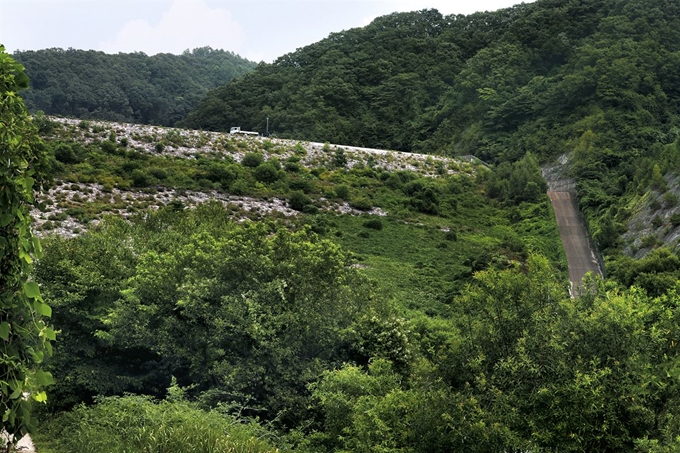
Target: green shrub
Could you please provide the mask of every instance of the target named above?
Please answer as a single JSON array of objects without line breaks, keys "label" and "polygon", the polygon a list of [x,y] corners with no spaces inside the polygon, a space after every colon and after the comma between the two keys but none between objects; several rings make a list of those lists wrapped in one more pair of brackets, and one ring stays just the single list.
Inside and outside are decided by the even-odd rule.
[{"label": "green shrub", "polygon": [[342,148],[338,148],[335,152],[334,155],[333,162],[336,167],[346,167],[347,163],[347,159]]},{"label": "green shrub", "polygon": [[269,159],[265,162],[271,165],[278,171],[282,169],[281,163],[280,162],[278,158],[274,157],[273,157]]},{"label": "green shrub", "polygon": [[343,184],[336,186],[334,190],[336,197],[346,201],[347,200],[349,200],[350,196],[350,191],[348,186],[344,184]]},{"label": "green shrub", "polygon": [[299,163],[291,161],[287,161],[284,165],[284,169],[289,172],[294,173],[300,172],[301,168]]},{"label": "green shrub", "polygon": [[245,195],[251,192],[253,187],[247,180],[243,178],[239,178],[232,183],[229,187],[230,192],[235,195]]},{"label": "green shrub", "polygon": [[132,183],[134,187],[145,187],[149,185],[151,181],[151,177],[145,170],[139,169],[134,169],[131,174]]},{"label": "green shrub", "polygon": [[649,206],[652,211],[656,211],[660,209],[662,205],[661,205],[660,201],[656,198],[650,199]]},{"label": "green shrub", "polygon": [[403,185],[403,181],[401,179],[397,174],[393,173],[386,179],[385,184],[386,186],[394,190],[396,190],[401,189]]},{"label": "green shrub", "polygon": [[290,180],[288,184],[291,190],[301,191],[307,193],[312,192],[314,186],[311,180],[300,178],[296,178]]},{"label": "green shrub", "polygon": [[149,168],[149,173],[154,177],[160,180],[166,179],[168,175],[166,171],[164,169],[155,167],[150,169]]},{"label": "green shrub", "polygon": [[103,152],[111,154],[117,152],[117,147],[116,143],[110,140],[105,140],[100,145]]},{"label": "green shrub", "polygon": [[74,151],[71,146],[65,143],[59,143],[54,150],[54,155],[56,159],[60,162],[67,164],[74,164],[80,162],[80,160]]},{"label": "green shrub", "polygon": [[266,183],[273,183],[279,179],[279,173],[273,164],[268,162],[257,166],[254,172],[254,176],[258,181]]},{"label": "green shrub", "polygon": [[303,206],[302,212],[306,213],[307,214],[318,214],[319,212],[319,210],[315,205],[311,204],[307,204]]},{"label": "green shrub", "polygon": [[411,196],[410,204],[416,209],[421,212],[435,215],[439,213],[439,191],[437,187],[431,184],[431,182],[423,179],[417,179],[406,184],[403,188],[404,193]]},{"label": "green shrub", "polygon": [[361,197],[356,199],[349,202],[349,204],[352,208],[363,211],[368,211],[372,209],[373,207],[371,200],[366,197]]},{"label": "green shrub", "polygon": [[305,210],[305,206],[312,204],[311,198],[306,195],[302,192],[298,191],[294,191],[290,196],[288,202],[289,206],[293,209],[301,212]]},{"label": "green shrub", "polygon": [[232,169],[230,165],[221,162],[207,161],[208,168],[206,174],[206,178],[214,182],[219,182],[228,186],[232,182],[238,178],[237,172]]},{"label": "green shrub", "polygon": [[313,175],[318,178],[328,170],[324,167],[316,167],[312,169],[311,168],[310,173]]},{"label": "green shrub", "polygon": [[68,216],[70,216],[77,220],[81,222],[86,223],[90,220],[89,216],[85,209],[81,207],[71,207],[66,209],[64,213]]},{"label": "green shrub", "polygon": [[307,153],[306,149],[305,149],[301,143],[297,143],[294,148],[294,151],[296,155],[306,155]]},{"label": "green shrub", "polygon": [[248,153],[244,155],[241,161],[241,164],[246,167],[255,168],[264,163],[264,159],[261,153]]},{"label": "green shrub", "polygon": [[369,232],[365,231],[362,231],[358,233],[357,236],[361,238],[370,238],[370,236]]},{"label": "green shrub", "polygon": [[669,191],[664,194],[662,198],[663,198],[663,203],[665,208],[669,209],[675,207],[678,203],[678,196],[673,193]]},{"label": "green shrub", "polygon": [[379,219],[370,219],[364,222],[363,223],[363,227],[371,229],[378,230],[378,231],[383,229],[383,225],[381,220]]},{"label": "green shrub", "polygon": [[657,245],[657,237],[654,235],[649,235],[642,238],[641,243],[642,247],[647,248],[651,248]]},{"label": "green shrub", "polygon": [[177,212],[183,211],[185,209],[185,205],[182,200],[178,199],[173,199],[168,205],[171,210]]}]

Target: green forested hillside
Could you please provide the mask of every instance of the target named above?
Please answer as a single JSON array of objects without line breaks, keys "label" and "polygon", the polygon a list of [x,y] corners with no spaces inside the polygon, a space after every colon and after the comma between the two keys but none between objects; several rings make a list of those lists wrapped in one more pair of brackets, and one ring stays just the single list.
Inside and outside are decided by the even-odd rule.
[{"label": "green forested hillside", "polygon": [[[33,122],[44,139],[34,145],[47,156],[38,171],[50,190],[37,196],[32,214],[44,251],[31,276],[51,308],[56,348],[43,367],[54,376],[36,437],[42,452],[248,451],[347,452],[671,452],[680,449],[680,260],[676,251],[680,235],[678,93],[680,6],[669,0],[540,0],[496,12],[444,18],[433,10],[385,16],[364,28],[342,32],[256,69],[207,95],[185,121],[193,130],[35,116]],[[561,155],[564,177],[573,177],[594,239],[606,255],[610,280],[588,278],[572,299],[569,295],[564,256],[539,164]],[[277,137],[243,137],[205,131],[236,126],[263,131],[267,117]],[[352,148],[344,144],[403,149],[410,154]],[[470,153],[485,158],[491,166],[454,156]],[[281,139],[286,136],[327,142],[323,144]]]},{"label": "green forested hillside", "polygon": [[[37,439],[63,452],[86,444],[91,452],[115,444],[109,451],[136,451],[158,444],[185,445],[197,436],[172,434],[166,426],[175,422],[175,432],[195,429],[180,412],[190,412],[206,423],[199,430],[210,438],[215,417],[232,430],[258,418],[269,426],[249,429],[252,436],[267,437],[283,450],[330,451],[342,448],[342,440],[319,400],[331,387],[315,388],[336,371],[359,373],[374,362],[386,381],[381,391],[424,391],[422,398],[459,398],[460,384],[437,384],[456,374],[446,365],[440,371],[430,367],[451,347],[457,350],[446,360],[467,361],[476,351],[458,355],[459,331],[466,322],[468,287],[488,269],[487,283],[504,274],[507,280],[494,294],[535,300],[529,306],[519,302],[507,315],[506,341],[511,345],[536,302],[566,297],[563,254],[536,161],[529,155],[509,167],[517,190],[506,200],[486,189],[498,178],[482,165],[427,155],[368,152],[310,143],[91,121],[38,118],[55,183],[33,212],[46,251],[34,274],[53,310],[53,324],[61,331],[49,367],[55,378]],[[165,401],[158,404],[136,397],[114,398],[126,393],[149,395]],[[428,403],[414,411],[445,410]],[[333,423],[347,424],[348,412],[337,416]],[[455,434],[441,448],[461,444]],[[481,322],[477,336],[487,337]],[[539,279],[529,285],[527,272]],[[424,447],[431,441],[426,439],[413,444]]]},{"label": "green forested hillside", "polygon": [[541,156],[566,151],[570,139],[578,138],[585,129],[597,126],[580,120],[600,112],[618,118],[601,131],[602,140],[625,139],[621,146],[635,146],[635,139],[644,127],[657,127],[667,134],[673,124],[678,94],[674,68],[679,57],[675,46],[680,38],[678,3],[666,0],[542,0],[497,11],[463,16],[443,16],[435,10],[394,14],[377,19],[367,27],[335,33],[321,41],[279,58],[272,65],[262,65],[253,73],[210,93],[185,123],[190,126],[222,131],[235,124],[261,130],[268,116],[272,130],[282,136],[405,150],[454,153],[474,153],[490,161],[520,157],[527,148]]},{"label": "green forested hillside", "polygon": [[15,52],[13,56],[24,66],[31,80],[31,86],[22,95],[30,111],[35,112],[42,109],[46,114],[165,125],[171,126],[194,108],[205,93],[253,69],[255,64],[232,53],[206,47],[187,51],[183,55],[161,54],[150,56],[141,53],[120,53],[112,55],[101,52],[70,49],[51,49]]},{"label": "green forested hillside", "polygon": [[[368,26],[338,33],[288,55],[208,94],[183,124],[201,129],[224,130],[234,124],[262,131],[267,117],[272,131],[281,136],[449,155],[473,154],[491,163],[515,162],[528,151],[543,162],[560,155],[569,156],[568,175],[576,178],[580,202],[598,246],[612,257],[624,249],[630,254],[644,253],[661,244],[674,246],[678,223],[677,184],[668,184],[680,164],[679,131],[680,3],[670,0],[541,0],[493,12],[444,17],[435,10],[395,14],[379,18]],[[654,229],[635,228],[648,240],[630,237],[622,241],[621,234],[636,223],[649,223],[656,216]],[[647,214],[636,219],[632,216],[646,210]]]},{"label": "green forested hillside", "polygon": [[[621,290],[615,282],[588,282],[581,298],[569,299],[557,230],[533,155],[491,170],[454,159],[412,154],[367,154],[328,145],[99,122],[37,118],[56,183],[33,212],[44,238],[44,257],[37,262],[34,277],[53,310],[52,321],[59,334],[47,368],[55,377],[36,440],[56,452],[229,451],[240,447],[246,451],[359,452],[618,451],[663,452],[677,447],[678,367],[678,283],[650,296],[640,289]],[[670,256],[629,269],[630,278],[673,262]],[[65,233],[60,224],[75,221],[78,227]]]}]

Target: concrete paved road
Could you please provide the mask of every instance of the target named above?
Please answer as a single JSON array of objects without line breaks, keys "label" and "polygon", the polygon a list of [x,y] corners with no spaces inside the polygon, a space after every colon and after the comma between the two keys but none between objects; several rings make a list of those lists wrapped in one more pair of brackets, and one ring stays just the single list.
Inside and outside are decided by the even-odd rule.
[{"label": "concrete paved road", "polygon": [[566,254],[572,290],[571,295],[575,295],[573,289],[579,285],[586,273],[591,272],[602,277],[600,266],[590,242],[588,233],[584,225],[577,203],[575,194],[570,191],[549,191],[548,195],[551,201],[555,213],[560,235]]}]

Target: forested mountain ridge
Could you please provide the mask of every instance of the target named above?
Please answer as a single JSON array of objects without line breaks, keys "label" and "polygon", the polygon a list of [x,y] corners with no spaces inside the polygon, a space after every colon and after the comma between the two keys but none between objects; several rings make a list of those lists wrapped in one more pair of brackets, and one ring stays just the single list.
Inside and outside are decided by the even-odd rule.
[{"label": "forested mountain ridge", "polygon": [[576,179],[580,206],[588,219],[595,241],[606,254],[616,256],[620,250],[647,251],[672,239],[678,224],[673,209],[658,213],[656,229],[648,240],[622,236],[633,217],[649,199],[653,206],[676,207],[677,195],[667,191],[680,163],[680,74],[680,3],[669,0],[541,0],[492,12],[478,13],[467,16],[443,16],[434,10],[394,14],[379,18],[366,27],[335,33],[319,42],[283,56],[270,65],[260,65],[257,70],[209,93],[182,124],[197,128],[223,130],[234,124],[262,131],[267,117],[272,131],[281,136],[448,155],[473,154],[493,164],[516,161],[529,151],[542,162],[559,155],[569,155],[569,174]]},{"label": "forested mountain ridge", "polygon": [[[266,117],[278,135],[392,149],[475,153],[490,160],[517,157],[499,151],[522,143],[540,156],[562,150],[571,130],[560,130],[582,117],[592,108],[618,109],[627,101],[612,102],[624,89],[645,96],[663,91],[668,101],[677,98],[672,67],[678,56],[672,44],[678,40],[678,3],[665,0],[541,0],[493,12],[478,13],[467,16],[443,16],[434,10],[394,14],[378,18],[368,26],[332,34],[328,38],[277,59],[272,65],[262,65],[252,74],[211,92],[185,123],[193,127],[222,130],[234,124],[263,130]],[[672,104],[659,103],[651,113],[672,110]],[[562,133],[550,141],[543,132],[550,129]],[[620,72],[627,62],[633,72]],[[648,110],[652,106],[643,103],[639,106]]]},{"label": "forested mountain ridge", "polygon": [[253,69],[255,64],[231,52],[204,47],[186,51],[182,55],[162,54],[148,56],[141,52],[110,54],[91,50],[61,49],[57,48],[34,51],[19,51],[14,53],[14,58],[24,65],[31,80],[30,89],[21,94],[31,112],[41,110],[48,114],[171,126],[196,107],[198,102],[205,93]]}]

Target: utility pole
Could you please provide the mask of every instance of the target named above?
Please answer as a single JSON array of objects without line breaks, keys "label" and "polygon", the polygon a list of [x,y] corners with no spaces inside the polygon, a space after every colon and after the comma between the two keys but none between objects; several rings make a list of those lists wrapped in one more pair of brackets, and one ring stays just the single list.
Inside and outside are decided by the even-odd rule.
[{"label": "utility pole", "polygon": [[266,121],[266,136],[269,137],[269,119],[267,116]]}]

